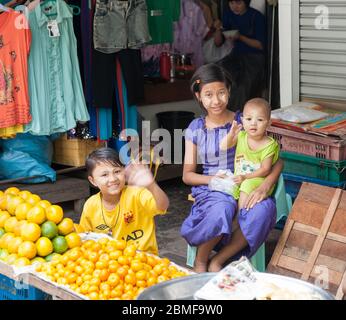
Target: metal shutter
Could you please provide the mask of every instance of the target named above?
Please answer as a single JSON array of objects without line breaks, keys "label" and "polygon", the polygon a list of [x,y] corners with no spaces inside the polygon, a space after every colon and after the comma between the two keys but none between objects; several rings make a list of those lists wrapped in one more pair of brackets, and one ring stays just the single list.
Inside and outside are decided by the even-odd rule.
[{"label": "metal shutter", "polygon": [[[298,48],[294,48],[299,55],[295,61],[299,63],[298,70],[296,68],[296,75],[299,80],[299,85],[294,86],[300,91],[295,95],[301,99],[308,98],[313,98],[337,100],[346,100],[346,0],[329,0],[325,1],[307,0],[299,0],[298,18],[292,21],[299,22],[299,30],[296,34],[296,39],[299,39]],[[315,27],[316,18],[320,15],[314,11],[321,5],[327,6],[329,13],[329,29],[320,29]]]}]

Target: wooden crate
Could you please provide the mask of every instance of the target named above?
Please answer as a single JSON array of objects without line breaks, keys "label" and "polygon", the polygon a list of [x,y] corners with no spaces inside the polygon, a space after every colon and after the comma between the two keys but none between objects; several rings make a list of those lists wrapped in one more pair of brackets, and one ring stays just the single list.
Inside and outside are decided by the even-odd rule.
[{"label": "wooden crate", "polygon": [[268,272],[290,276],[311,282],[317,284],[322,284],[323,279],[328,286],[324,288],[335,295],[339,299],[343,299],[342,283],[346,278],[346,191],[329,187],[304,182],[296,199],[280,239],[279,240],[267,269]]},{"label": "wooden crate", "polygon": [[101,147],[105,147],[105,142],[101,143],[95,140],[70,139],[68,139],[66,133],[54,142],[54,149],[53,162],[59,164],[71,166],[84,166],[86,158],[91,152]]}]

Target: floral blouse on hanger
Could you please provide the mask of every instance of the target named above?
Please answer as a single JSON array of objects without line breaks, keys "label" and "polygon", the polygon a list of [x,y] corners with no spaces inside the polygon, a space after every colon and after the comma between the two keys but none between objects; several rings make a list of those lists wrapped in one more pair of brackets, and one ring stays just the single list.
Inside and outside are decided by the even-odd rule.
[{"label": "floral blouse on hanger", "polygon": [[31,34],[27,24],[26,18],[21,13],[11,10],[7,12],[3,12],[0,16],[0,128],[7,128],[29,123],[31,121],[30,108],[28,89],[28,56],[30,48],[31,38]]}]

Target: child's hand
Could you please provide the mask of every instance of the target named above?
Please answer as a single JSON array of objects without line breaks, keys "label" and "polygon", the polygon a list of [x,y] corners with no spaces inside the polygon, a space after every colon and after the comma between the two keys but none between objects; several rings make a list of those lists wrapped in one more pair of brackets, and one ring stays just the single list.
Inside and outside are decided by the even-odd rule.
[{"label": "child's hand", "polygon": [[233,177],[233,181],[238,185],[239,185],[246,179],[245,176],[246,175],[238,175]]},{"label": "child's hand", "polygon": [[242,125],[237,123],[238,122],[234,120],[232,123],[231,129],[230,130],[227,134],[222,140],[220,144],[220,146],[221,150],[225,150],[232,147],[236,145],[238,135],[242,128]]},{"label": "child's hand", "polygon": [[224,179],[228,177],[226,176],[228,175],[224,174],[219,173],[218,175],[218,172],[215,176],[215,177]]},{"label": "child's hand", "polygon": [[154,178],[150,170],[147,166],[133,162],[132,163],[128,165],[125,169],[125,174],[128,185],[138,186],[139,187],[147,187],[153,184],[154,182]]},{"label": "child's hand", "polygon": [[237,124],[239,123],[235,120],[233,120],[231,128],[229,133],[228,133],[230,137],[233,137],[231,138],[235,139],[235,143],[236,143],[236,139],[238,135],[242,128],[242,124]]}]

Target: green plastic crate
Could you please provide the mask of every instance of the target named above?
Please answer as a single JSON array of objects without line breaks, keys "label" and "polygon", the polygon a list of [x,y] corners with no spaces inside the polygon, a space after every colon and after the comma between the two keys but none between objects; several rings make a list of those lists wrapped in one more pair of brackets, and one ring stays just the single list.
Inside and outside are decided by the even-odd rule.
[{"label": "green plastic crate", "polygon": [[304,176],[323,180],[333,182],[341,182],[346,180],[346,160],[342,161],[336,161],[317,158],[301,154],[286,152],[280,152],[280,158],[284,160],[284,173],[299,175],[304,175]]}]

